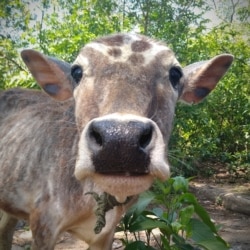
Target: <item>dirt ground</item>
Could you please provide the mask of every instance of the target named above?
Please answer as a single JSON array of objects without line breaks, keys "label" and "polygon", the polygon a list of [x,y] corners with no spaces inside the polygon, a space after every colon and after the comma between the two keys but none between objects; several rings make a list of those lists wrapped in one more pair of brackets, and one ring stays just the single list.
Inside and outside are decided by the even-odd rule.
[{"label": "dirt ground", "polygon": [[[215,196],[215,200],[209,199],[210,194],[207,195],[203,192],[199,192],[199,182],[196,187],[194,191],[200,203],[204,207],[205,207],[211,218],[215,224],[220,225],[220,229],[219,231],[220,235],[223,239],[229,243],[232,250],[250,250],[250,216],[240,213],[229,210],[222,206],[219,199],[217,201]],[[240,190],[237,192],[242,193],[243,189],[247,196],[250,200],[250,183],[238,186],[240,185],[216,184],[211,185],[216,188],[216,185],[221,191],[221,187],[235,189]],[[207,192],[211,192],[208,188]]]},{"label": "dirt ground", "polygon": [[[242,193],[243,191],[245,195],[250,201],[250,183],[239,184],[217,183],[210,179],[206,179],[191,183],[191,191],[194,192],[199,201],[206,209],[215,223],[220,226],[219,232],[223,239],[229,242],[232,250],[250,250],[250,215],[246,215],[244,214],[231,211],[224,208],[220,201],[220,196],[211,198],[211,191],[203,185],[207,185],[211,188],[211,185],[214,189],[212,190],[221,190],[222,187],[226,190],[233,190],[237,193]],[[88,247],[84,242],[74,239],[68,234],[64,234],[58,241],[55,250],[67,250],[71,249],[76,250],[86,250]],[[30,232],[21,229],[16,231],[14,238],[14,242],[12,250],[19,250],[28,249],[27,247],[30,242]],[[115,239],[113,245],[113,250],[122,250],[124,249],[120,240],[118,239],[122,237],[121,233],[120,235],[116,234]]]}]

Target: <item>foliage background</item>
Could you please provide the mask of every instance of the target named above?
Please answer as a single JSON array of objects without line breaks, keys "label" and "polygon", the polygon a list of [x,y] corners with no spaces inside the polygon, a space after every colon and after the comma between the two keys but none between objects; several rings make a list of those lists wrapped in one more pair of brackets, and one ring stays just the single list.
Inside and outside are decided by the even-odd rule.
[{"label": "foliage background", "polygon": [[[32,47],[48,55],[58,57],[72,63],[81,46],[98,36],[116,32],[136,31],[165,41],[175,52],[183,66],[199,60],[205,60],[221,53],[231,53],[236,57],[232,67],[216,89],[205,101],[196,106],[186,106],[179,104],[177,109],[174,129],[170,144],[170,157],[173,167],[174,174],[192,175],[197,173],[200,165],[209,162],[219,162],[228,163],[232,166],[244,166],[246,170],[250,172],[249,166],[250,158],[249,148],[250,134],[250,110],[249,57],[250,53],[249,38],[250,26],[249,22],[250,0],[224,0],[220,1],[186,0],[90,0],[10,0],[1,0],[0,8],[0,90],[18,86],[36,88],[36,85],[21,60],[19,54],[23,48]],[[215,16],[217,21],[215,26]]]}]

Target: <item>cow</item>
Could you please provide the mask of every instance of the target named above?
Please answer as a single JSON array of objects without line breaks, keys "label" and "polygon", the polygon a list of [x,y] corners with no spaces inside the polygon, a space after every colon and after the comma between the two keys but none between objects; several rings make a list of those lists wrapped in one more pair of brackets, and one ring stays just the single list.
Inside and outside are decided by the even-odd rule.
[{"label": "cow", "polygon": [[[87,242],[91,250],[108,250],[112,248],[113,235],[117,224],[129,207],[135,203],[138,195],[149,188],[155,179],[166,180],[171,173],[167,158],[168,150],[167,146],[171,132],[176,104],[178,100],[188,103],[198,103],[210,93],[231,65],[233,58],[231,54],[221,54],[207,61],[198,62],[182,68],[171,49],[162,42],[137,34],[123,33],[99,38],[84,46],[72,65],[29,48],[21,52],[21,56],[33,76],[43,91],[18,88],[2,91],[0,95],[0,206],[2,213],[0,227],[0,249],[11,249],[12,236],[18,219],[28,219],[33,238],[32,249],[47,250],[53,249],[60,234],[66,231]],[[96,211],[101,198],[105,204],[102,212],[106,221],[101,226]],[[108,199],[109,203],[104,202]]]}]

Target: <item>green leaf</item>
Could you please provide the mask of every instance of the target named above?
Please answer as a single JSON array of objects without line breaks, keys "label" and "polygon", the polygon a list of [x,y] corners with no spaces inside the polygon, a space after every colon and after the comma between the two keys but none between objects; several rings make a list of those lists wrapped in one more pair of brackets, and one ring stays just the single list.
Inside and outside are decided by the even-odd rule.
[{"label": "green leaf", "polygon": [[124,250],[154,250],[156,249],[150,246],[147,246],[144,242],[140,241],[136,241],[136,242],[129,243],[125,248]]},{"label": "green leaf", "polygon": [[197,200],[195,196],[193,195],[195,194],[189,193],[183,193],[185,194],[181,194],[178,198],[178,201],[184,203],[196,205],[197,204]]},{"label": "green leaf", "polygon": [[198,204],[199,203],[195,204],[194,208],[196,213],[202,220],[210,229],[213,233],[217,233],[217,230],[214,223],[211,220],[209,215],[205,209],[200,205]]},{"label": "green leaf", "polygon": [[192,205],[190,205],[186,207],[182,209],[181,209],[179,213],[180,213],[180,221],[182,225],[187,225],[189,222],[194,213],[194,206]]},{"label": "green leaf", "polygon": [[187,192],[188,188],[188,182],[185,178],[181,176],[178,176],[173,178],[174,180],[173,187],[175,191],[178,191]]},{"label": "green leaf", "polygon": [[148,191],[149,192],[145,192],[139,196],[139,198],[137,202],[134,206],[131,207],[130,211],[132,211],[137,214],[138,214],[138,215],[142,213],[154,198],[154,194]]},{"label": "green leaf", "polygon": [[161,235],[161,239],[162,245],[164,250],[171,250],[170,243],[167,238],[168,237],[164,237],[164,235]]},{"label": "green leaf", "polygon": [[150,230],[158,228],[161,228],[165,230],[168,230],[168,228],[167,224],[161,221],[143,216],[139,216],[135,222],[131,223],[131,225],[129,227],[129,231],[132,232],[136,232],[146,230]]},{"label": "green leaf", "polygon": [[153,208],[152,212],[159,218],[161,218],[162,217],[164,212],[162,208],[156,207],[154,208]]},{"label": "green leaf", "polygon": [[218,241],[216,241],[211,239],[209,240],[204,240],[200,242],[199,242],[195,245],[200,246],[206,249],[207,250],[226,250],[230,249],[230,247],[223,244],[222,242]]},{"label": "green leaf", "polygon": [[171,223],[171,225],[173,229],[174,232],[178,234],[178,233],[182,228],[182,224],[180,222],[176,221],[175,221]]},{"label": "green leaf", "polygon": [[212,230],[205,224],[197,219],[194,218],[190,220],[191,232],[192,236],[191,237],[197,245],[205,247],[208,250],[225,250],[229,249],[227,244],[223,241],[217,236],[215,236]]}]

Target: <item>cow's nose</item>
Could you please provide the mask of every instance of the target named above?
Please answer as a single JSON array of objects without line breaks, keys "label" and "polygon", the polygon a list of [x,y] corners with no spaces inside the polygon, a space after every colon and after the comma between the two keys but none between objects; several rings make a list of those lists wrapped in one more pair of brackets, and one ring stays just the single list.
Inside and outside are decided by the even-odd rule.
[{"label": "cow's nose", "polygon": [[93,120],[88,129],[89,141],[89,147],[92,157],[92,159],[96,172],[104,174],[134,175],[146,174],[149,172],[150,152],[152,147],[150,145],[154,131],[154,127],[151,122],[133,121],[100,120],[99,120]]}]

